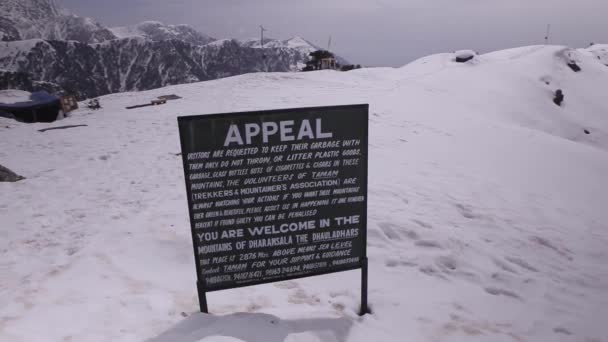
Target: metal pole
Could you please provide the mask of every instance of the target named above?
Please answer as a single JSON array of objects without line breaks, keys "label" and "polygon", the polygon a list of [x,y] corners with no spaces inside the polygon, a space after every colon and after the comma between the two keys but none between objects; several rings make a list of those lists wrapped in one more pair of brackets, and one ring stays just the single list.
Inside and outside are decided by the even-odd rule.
[{"label": "metal pole", "polygon": [[[201,261],[198,257],[196,234],[194,228],[194,218],[192,198],[191,196],[187,196],[191,231],[195,264],[197,279],[197,283],[196,283],[199,300],[200,312],[208,313],[207,303],[204,285],[204,283],[201,283],[202,278]],[[180,135],[180,143],[182,154],[183,167],[185,179],[185,185],[187,192],[189,187],[188,174],[188,165],[186,155],[184,152],[186,144],[185,140],[185,134],[183,134],[184,127],[178,118],[178,123]]]},{"label": "metal pole", "polygon": [[263,49],[264,47],[264,31],[266,31],[266,29],[261,25],[260,24],[261,34],[261,46],[262,52],[263,66],[264,72],[268,72],[268,67],[266,63],[266,55]]},{"label": "metal pole", "polygon": [[207,302],[206,293],[203,287],[199,281],[197,281],[197,286],[199,302],[200,312],[204,313],[208,313],[208,309]]},{"label": "metal pole", "polygon": [[362,261],[361,284],[361,306],[359,316],[363,316],[366,314],[370,313],[368,306],[368,260],[365,256]]},{"label": "metal pole", "polygon": [[260,24],[261,34],[261,48],[263,48],[264,44],[264,31],[266,31],[266,29],[261,25]]}]

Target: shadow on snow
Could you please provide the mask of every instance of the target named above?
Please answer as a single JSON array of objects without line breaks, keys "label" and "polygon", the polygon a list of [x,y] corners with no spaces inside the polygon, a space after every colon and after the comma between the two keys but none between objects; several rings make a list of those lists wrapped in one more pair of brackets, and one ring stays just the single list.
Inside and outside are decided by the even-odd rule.
[{"label": "shadow on snow", "polygon": [[310,337],[314,336],[321,342],[345,342],[353,322],[351,318],[327,318],[284,320],[272,315],[259,313],[239,313],[223,316],[219,316],[197,313],[190,316],[158,336],[146,342],[188,342],[213,341],[212,337],[230,337],[248,342],[284,342],[287,337],[292,334],[306,333]]}]

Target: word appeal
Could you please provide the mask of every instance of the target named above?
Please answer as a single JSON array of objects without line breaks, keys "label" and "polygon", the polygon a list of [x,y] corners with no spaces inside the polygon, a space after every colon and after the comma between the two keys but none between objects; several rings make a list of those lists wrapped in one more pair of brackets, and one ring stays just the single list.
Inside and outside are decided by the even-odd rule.
[{"label": "word appeal", "polygon": [[322,119],[315,119],[315,124],[311,124],[309,119],[305,119],[301,120],[296,133],[294,130],[295,121],[291,120],[275,122],[264,122],[260,124],[256,123],[247,123],[243,125],[230,125],[225,141],[224,146],[229,146],[233,143],[240,145],[247,145],[252,144],[252,139],[256,137],[261,137],[263,143],[269,143],[269,137],[278,134],[281,142],[309,139],[328,139],[333,137],[332,132],[322,133]]},{"label": "word appeal", "polygon": [[307,108],[224,114],[179,117],[178,121],[196,267],[201,311],[207,312],[206,292],[362,268],[362,312],[366,312],[367,274],[366,240],[367,212],[368,105],[348,106]]}]

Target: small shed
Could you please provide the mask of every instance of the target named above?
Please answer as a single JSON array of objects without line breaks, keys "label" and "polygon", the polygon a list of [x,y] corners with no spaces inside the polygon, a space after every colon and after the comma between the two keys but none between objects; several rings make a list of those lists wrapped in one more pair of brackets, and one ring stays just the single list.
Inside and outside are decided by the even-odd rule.
[{"label": "small shed", "polygon": [[5,90],[0,92],[0,111],[5,116],[10,116],[19,121],[31,123],[36,122],[51,122],[55,121],[62,110],[62,104],[60,98],[49,94],[43,91],[35,92],[30,94],[26,92],[18,90]]},{"label": "small shed", "polygon": [[62,107],[64,114],[66,114],[74,110],[78,109],[78,104],[74,95],[65,95],[60,97],[61,101]]},{"label": "small shed", "polygon": [[326,70],[328,69],[332,70],[337,69],[337,63],[335,58],[333,57],[327,57],[321,59],[321,70]]}]

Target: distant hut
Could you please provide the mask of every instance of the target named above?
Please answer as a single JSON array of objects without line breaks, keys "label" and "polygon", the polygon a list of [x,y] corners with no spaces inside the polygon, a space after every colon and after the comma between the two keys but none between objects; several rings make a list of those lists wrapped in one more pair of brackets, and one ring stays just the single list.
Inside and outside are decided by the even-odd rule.
[{"label": "distant hut", "polygon": [[337,69],[337,63],[335,57],[331,56],[324,58],[322,58],[320,62],[321,62],[320,69],[323,70],[333,70]]},{"label": "distant hut", "polygon": [[325,50],[317,50],[310,53],[309,56],[311,57],[309,61],[306,62],[306,67],[302,71],[327,70],[334,70],[339,68],[339,66],[334,55],[330,52]]},{"label": "distant hut", "polygon": [[66,114],[74,110],[78,109],[78,104],[74,95],[65,95],[60,97],[63,112]]}]

